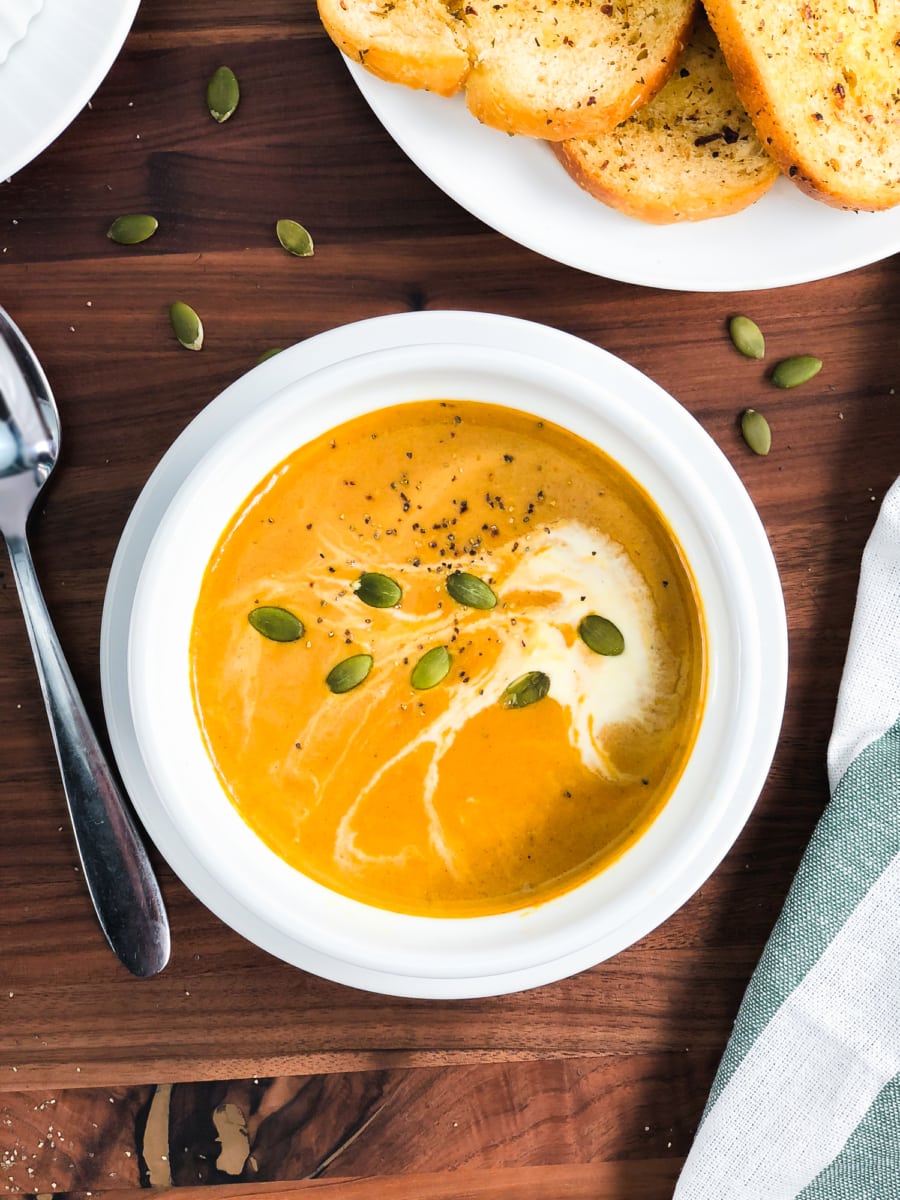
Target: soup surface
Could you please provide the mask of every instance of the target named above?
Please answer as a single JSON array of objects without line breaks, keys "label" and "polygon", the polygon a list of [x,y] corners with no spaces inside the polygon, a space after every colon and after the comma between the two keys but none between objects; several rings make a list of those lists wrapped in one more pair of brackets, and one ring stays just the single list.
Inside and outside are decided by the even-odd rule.
[{"label": "soup surface", "polygon": [[653,821],[681,774],[699,723],[705,678],[702,614],[689,571],[663,518],[643,491],[607,456],[562,428],[504,408],[480,403],[433,400],[404,404],[347,423],[293,452],[257,487],[228,525],[205,572],[194,618],[190,659],[195,707],[209,754],[229,798],[252,829],[286,862],[338,892],[385,909],[432,916],[484,915],[535,904],[576,885],[621,854]]}]

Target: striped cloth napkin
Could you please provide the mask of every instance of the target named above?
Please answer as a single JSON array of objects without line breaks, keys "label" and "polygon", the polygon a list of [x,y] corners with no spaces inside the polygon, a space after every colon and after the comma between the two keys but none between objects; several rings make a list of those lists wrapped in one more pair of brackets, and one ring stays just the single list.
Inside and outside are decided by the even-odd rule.
[{"label": "striped cloth napkin", "polygon": [[900,1196],[900,659],[900,479],[886,497],[863,558],[856,610],[828,756],[831,800],[812,837],[781,914],[748,987],[709,1098],[703,1120],[676,1189],[675,1200],[892,1200]]}]

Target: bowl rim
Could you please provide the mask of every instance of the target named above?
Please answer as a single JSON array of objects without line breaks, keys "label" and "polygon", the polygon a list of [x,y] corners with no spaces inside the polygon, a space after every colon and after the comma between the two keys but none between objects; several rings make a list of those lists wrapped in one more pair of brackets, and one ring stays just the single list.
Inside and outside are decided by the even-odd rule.
[{"label": "bowl rim", "polygon": [[[127,526],[110,581],[102,635],[104,702],[115,692],[122,704],[121,672],[115,681],[111,667],[112,638],[123,625],[137,631],[128,651],[126,675],[131,740],[126,747],[121,723],[110,733],[130,791],[138,781],[134,802],[154,842],[185,882],[214,912],[253,941],[290,962],[351,985],[403,995],[446,996],[495,994],[559,978],[616,952],[668,917],[713,871],[749,816],[774,753],[786,685],[786,629],[780,583],[761,523],[742,484],[721,452],[684,409],[640,372],[589,343],[533,323],[483,314],[415,313],[371,320],[334,330],[269,360],[226,390],[179,438],[150,480]],[[719,782],[729,801],[687,841],[682,866],[660,874],[642,912],[609,910],[601,938],[581,932],[555,953],[544,949],[539,961],[513,953],[462,959],[453,970],[423,960],[419,941],[413,954],[395,956],[388,971],[381,968],[381,949],[360,950],[329,935],[319,939],[272,910],[253,907],[251,894],[223,883],[216,865],[196,842],[178,845],[185,834],[166,799],[167,780],[158,770],[160,754],[146,756],[146,715],[133,691],[142,668],[134,656],[152,592],[142,590],[153,577],[156,555],[166,555],[167,532],[207,479],[203,472],[219,471],[248,425],[270,416],[276,425],[296,403],[298,387],[308,396],[381,366],[389,377],[400,362],[426,364],[467,353],[484,371],[486,358],[496,365],[527,362],[529,369],[549,379],[574,378],[595,394],[598,378],[629,395],[629,417],[646,424],[649,415],[655,436],[672,438],[696,486],[698,463],[705,468],[698,484],[715,547],[730,547],[729,569],[742,576],[718,640],[735,635],[740,645],[739,661],[710,653],[710,694],[718,687],[717,672],[733,673],[724,693],[728,703],[742,703],[755,722],[738,755],[730,754]],[[475,921],[505,935],[528,915],[533,935],[534,913],[550,911],[556,900],[530,910],[484,918],[415,918],[390,914],[394,935],[420,923],[441,925],[442,952],[452,953],[460,939],[456,924],[470,931]],[[160,486],[160,472],[168,490],[148,544],[130,565],[125,560],[136,531]],[[377,909],[377,920],[361,924],[367,945],[385,919]],[[759,671],[760,631],[766,621],[767,672]],[[238,397],[253,400],[235,425]],[[122,580],[128,565],[132,570],[123,611]],[[336,907],[364,905],[342,898]],[[654,825],[665,824],[668,804]]]}]

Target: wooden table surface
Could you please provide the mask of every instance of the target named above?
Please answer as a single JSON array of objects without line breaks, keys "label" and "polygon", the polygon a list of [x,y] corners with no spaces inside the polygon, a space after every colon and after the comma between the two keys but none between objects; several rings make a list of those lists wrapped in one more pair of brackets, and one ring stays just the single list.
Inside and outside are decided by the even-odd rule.
[{"label": "wooden table surface", "polygon": [[[55,144],[0,189],[0,299],[29,337],[54,387],[62,413],[64,457],[31,531],[35,559],[59,633],[92,715],[102,721],[98,660],[101,611],[110,564],[129,511],[153,467],[187,422],[269,347],[288,345],[350,320],[416,309],[476,309],[543,321],[605,348],[647,373],[696,415],[740,473],[764,520],[784,583],[792,651],[784,731],[766,787],[742,836],[710,881],[669,922],[611,961],[545,989],[489,1000],[423,1003],[366,995],[310,977],[256,950],[205,910],[155,856],[173,927],[173,962],[157,979],[132,979],[106,950],[82,886],[40,695],[9,569],[0,570],[0,1188],[22,1193],[121,1196],[143,1185],[203,1185],[203,1195],[256,1196],[323,1190],[344,1200],[377,1197],[662,1199],[670,1196],[745,986],[827,795],[825,757],[864,542],[900,462],[900,260],[891,259],[824,282],[744,295],[675,293],[611,282],[553,263],[491,231],[445,196],[410,163],[373,118],[318,24],[312,0],[220,0],[212,6],[145,0],[124,50],[92,102]],[[233,121],[217,127],[205,112],[205,80],[224,61],[240,75],[244,98]],[[766,364],[740,359],[726,338],[726,318],[741,310],[758,319],[769,339]],[[824,358],[822,374],[796,391],[778,391],[766,377],[772,361],[800,351]],[[184,352],[169,332],[167,306],[187,298],[207,324],[203,352]],[[104,236],[115,215],[154,212],[161,229],[144,247],[119,248]],[[749,405],[767,413],[774,435],[770,457],[755,458],[739,440],[737,417]],[[292,259],[273,242],[273,221],[287,215],[305,223],[316,240],[314,258]]]}]

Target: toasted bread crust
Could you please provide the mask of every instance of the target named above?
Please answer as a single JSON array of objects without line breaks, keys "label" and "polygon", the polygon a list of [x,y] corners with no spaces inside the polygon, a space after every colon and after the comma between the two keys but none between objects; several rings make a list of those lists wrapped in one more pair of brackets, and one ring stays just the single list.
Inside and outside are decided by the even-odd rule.
[{"label": "toasted bread crust", "polygon": [[469,70],[469,58],[464,30],[442,0],[318,0],[319,16],[328,35],[343,53],[386,81],[449,96],[459,91]]},{"label": "toasted bread crust", "polygon": [[575,182],[598,199],[630,216],[656,224],[701,220],[736,213],[764,195],[778,176],[778,169],[762,147],[750,119],[740,103],[723,56],[707,23],[700,20],[673,76],[657,96],[610,133],[591,139],[577,139],[553,145],[558,157]]},{"label": "toasted bread crust", "polygon": [[833,0],[802,0],[790,6],[781,0],[707,0],[707,11],[735,80],[736,88],[766,147],[783,172],[807,193],[835,207],[870,210],[886,209],[900,203],[900,14],[896,0],[862,0],[856,5]]},{"label": "toasted bread crust", "polygon": [[686,42],[698,0],[541,0],[540,6],[533,0],[317,0],[324,29],[343,52],[384,79],[449,95],[463,87],[470,110],[481,122],[509,133],[553,140],[589,135],[611,129],[664,86]]},{"label": "toasted bread crust", "polygon": [[545,0],[539,5],[530,0],[508,0],[504,3],[468,0],[460,15],[467,29],[473,65],[466,82],[466,100],[471,111],[481,122],[504,131],[554,141],[608,131],[648,100],[666,83],[688,38],[696,10],[695,0]]}]

